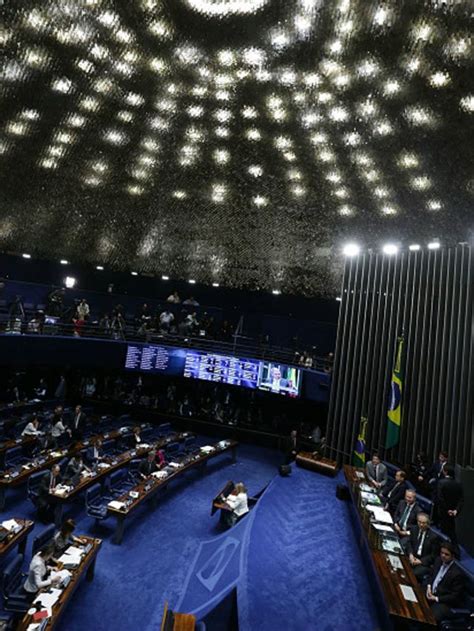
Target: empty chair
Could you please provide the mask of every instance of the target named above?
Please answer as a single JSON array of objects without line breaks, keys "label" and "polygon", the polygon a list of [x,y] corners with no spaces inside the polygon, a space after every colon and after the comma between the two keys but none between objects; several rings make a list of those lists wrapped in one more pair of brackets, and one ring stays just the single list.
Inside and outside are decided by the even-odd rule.
[{"label": "empty chair", "polygon": [[6,468],[12,467],[17,465],[28,461],[28,458],[24,458],[22,447],[15,447],[8,451],[6,455]]},{"label": "empty chair", "polygon": [[32,502],[35,507],[39,506],[38,505],[38,489],[40,485],[42,478],[45,474],[45,471],[40,471],[35,473],[28,477],[27,486],[27,495]]},{"label": "empty chair", "polygon": [[23,555],[19,554],[3,569],[2,582],[2,590],[4,602],[4,608],[8,611],[23,613],[29,609],[30,605],[27,596],[23,593],[22,587],[26,577],[22,572]]},{"label": "empty chair", "polygon": [[160,425],[157,428],[159,435],[164,436],[170,433],[171,433],[171,424],[169,423],[164,423]]},{"label": "empty chair", "polygon": [[141,479],[139,473],[139,467],[142,459],[133,459],[130,463],[128,470],[128,480],[134,487]]},{"label": "empty chair", "polygon": [[33,541],[32,548],[32,554],[33,556],[46,544],[53,539],[55,532],[55,525],[51,524],[44,529],[42,533],[36,536]]},{"label": "empty chair", "polygon": [[199,451],[199,448],[196,444],[196,437],[193,435],[185,438],[183,446],[185,452],[187,453],[191,453]]},{"label": "empty chair", "polygon": [[86,512],[88,516],[93,517],[96,521],[96,523],[107,518],[107,504],[108,500],[102,496],[100,484],[95,484],[86,491],[85,498],[85,502]]},{"label": "empty chair", "polygon": [[107,495],[113,498],[117,497],[121,495],[128,490],[131,486],[127,484],[128,472],[126,469],[120,469],[113,472],[106,480],[105,486]]},{"label": "empty chair", "polygon": [[102,447],[104,454],[111,454],[115,452],[116,443],[114,439],[108,439],[110,440],[105,440],[102,445]]},{"label": "empty chair", "polygon": [[146,428],[141,431],[141,437],[143,441],[143,442],[147,443],[151,441],[153,433],[153,428]]},{"label": "empty chair", "polygon": [[124,426],[132,423],[132,420],[130,414],[123,414],[118,418],[119,426],[122,427]]},{"label": "empty chair", "polygon": [[179,443],[175,442],[171,442],[173,443],[169,443],[166,447],[166,454],[169,456],[177,455],[179,453],[180,447]]}]

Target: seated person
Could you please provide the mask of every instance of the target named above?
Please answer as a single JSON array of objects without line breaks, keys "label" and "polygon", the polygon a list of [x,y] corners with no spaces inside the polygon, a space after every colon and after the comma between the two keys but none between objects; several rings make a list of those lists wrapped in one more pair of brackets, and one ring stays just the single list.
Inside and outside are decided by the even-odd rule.
[{"label": "seated person", "polygon": [[141,430],[139,426],[133,428],[132,432],[132,436],[130,437],[131,443],[132,448],[136,448],[141,446],[139,445],[143,442],[141,436]]},{"label": "seated person", "polygon": [[431,607],[433,615],[438,623],[452,617],[451,608],[455,608],[462,605],[464,590],[464,575],[462,571],[455,562],[455,548],[453,544],[449,542],[447,543],[442,543],[440,547],[440,555],[436,560],[427,586],[426,595],[428,601]]},{"label": "seated person", "polygon": [[163,449],[159,449],[156,453],[158,461],[156,464],[157,464],[158,469],[162,469],[167,466],[168,462],[167,464],[165,457],[165,453]]},{"label": "seated person", "polygon": [[395,475],[395,479],[393,483],[384,487],[381,493],[381,499],[384,504],[384,508],[390,512],[393,515],[400,501],[404,499],[405,493],[407,489],[406,475],[405,471],[398,470]]},{"label": "seated person", "polygon": [[415,526],[417,522],[417,515],[422,511],[416,500],[416,492],[413,490],[405,490],[405,498],[399,502],[393,517],[394,527],[401,539],[402,546],[406,544],[411,532],[411,528]]},{"label": "seated person", "polygon": [[377,453],[374,453],[370,462],[367,463],[366,468],[366,476],[369,483],[377,489],[380,490],[387,484],[388,478],[388,474],[386,466],[381,462],[380,457]]},{"label": "seated person", "polygon": [[237,521],[237,519],[245,514],[249,511],[248,504],[248,498],[246,488],[242,482],[236,484],[232,492],[226,498],[222,497],[221,499],[228,505],[231,510],[223,512],[223,519],[228,527],[232,527]]},{"label": "seated person", "polygon": [[426,513],[420,512],[417,516],[417,525],[412,528],[406,546],[406,552],[409,557],[409,561],[412,567],[414,574],[420,582],[429,574],[439,551],[439,539],[430,526],[431,522],[429,517]]},{"label": "seated person", "polygon": [[51,543],[45,546],[38,552],[34,555],[30,563],[27,578],[23,586],[23,590],[31,602],[35,598],[39,590],[50,585],[55,585],[61,581],[59,577],[54,578],[50,576],[50,571],[47,566],[47,562],[52,560],[54,552],[54,545]]},{"label": "seated person", "polygon": [[28,437],[32,436],[35,437],[40,435],[43,433],[39,429],[39,420],[35,414],[28,423],[23,430],[21,434],[22,437]]},{"label": "seated person", "polygon": [[69,461],[67,465],[64,477],[65,481],[71,481],[75,478],[77,478],[85,471],[90,471],[90,469],[84,464],[83,459],[80,453],[73,456]]},{"label": "seated person", "polygon": [[42,521],[50,521],[52,517],[52,513],[54,506],[51,502],[50,494],[61,481],[60,476],[61,471],[59,465],[55,464],[50,471],[45,472],[41,479],[38,489],[37,503],[38,507],[38,515]]},{"label": "seated person", "polygon": [[148,454],[146,459],[142,460],[139,466],[139,473],[141,478],[145,479],[158,470],[158,468],[155,460],[156,456],[155,452],[152,449]]},{"label": "seated person", "polygon": [[102,447],[102,442],[100,438],[96,438],[93,442],[92,446],[89,447],[86,452],[86,460],[90,466],[95,466],[104,459],[104,455]]},{"label": "seated person", "polygon": [[59,530],[55,534],[53,538],[54,550],[54,557],[59,558],[68,547],[75,544],[79,545],[83,544],[83,540],[73,535],[76,525],[72,519],[68,519],[63,524]]}]

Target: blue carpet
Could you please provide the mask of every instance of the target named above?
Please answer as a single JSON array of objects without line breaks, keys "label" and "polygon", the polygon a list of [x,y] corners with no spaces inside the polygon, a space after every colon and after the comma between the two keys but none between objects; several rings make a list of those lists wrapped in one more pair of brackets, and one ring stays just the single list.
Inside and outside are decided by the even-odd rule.
[{"label": "blue carpet", "polygon": [[296,467],[289,478],[276,477],[257,506],[247,552],[246,576],[242,579],[238,591],[239,626],[242,631],[367,631],[379,628],[373,600],[354,535],[347,504],[336,499],[335,492],[337,481]]}]

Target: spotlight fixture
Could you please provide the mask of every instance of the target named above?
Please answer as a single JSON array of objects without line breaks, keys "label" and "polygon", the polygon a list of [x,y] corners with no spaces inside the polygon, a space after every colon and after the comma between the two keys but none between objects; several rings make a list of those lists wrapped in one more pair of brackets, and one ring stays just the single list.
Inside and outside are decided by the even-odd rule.
[{"label": "spotlight fixture", "polygon": [[427,246],[429,250],[435,250],[440,248],[440,242],[438,241],[434,241],[427,244],[429,245]]},{"label": "spotlight fixture", "polygon": [[397,254],[398,250],[398,246],[389,243],[389,244],[384,245],[382,250],[384,254],[389,255],[393,255]]},{"label": "spotlight fixture", "polygon": [[355,243],[349,243],[343,247],[343,254],[348,257],[350,257],[357,256],[360,252],[360,246]]},{"label": "spotlight fixture", "polygon": [[161,278],[162,280],[167,281],[169,280],[169,276],[165,275],[162,275]]},{"label": "spotlight fixture", "polygon": [[70,262],[65,259],[61,259],[60,262],[60,264],[64,265],[68,265],[69,263]]},{"label": "spotlight fixture", "polygon": [[273,295],[280,295],[281,293],[281,291],[277,289],[273,289],[272,292]]},{"label": "spotlight fixture", "polygon": [[412,251],[419,251],[421,248],[422,247],[418,244],[413,244],[409,245],[409,250]]},{"label": "spotlight fixture", "polygon": [[197,281],[193,279],[189,279],[188,282],[190,284],[195,284],[196,282]]},{"label": "spotlight fixture", "polygon": [[22,256],[25,259],[31,259],[31,255],[26,253],[23,253]]},{"label": "spotlight fixture", "polygon": [[131,274],[133,276],[138,276],[138,272],[134,271],[132,271]]},{"label": "spotlight fixture", "polygon": [[65,286],[68,288],[73,288],[76,284],[76,279],[73,277],[67,276],[64,281]]},{"label": "spotlight fixture", "polygon": [[96,265],[96,270],[103,271],[104,269],[104,267],[99,265],[97,267]]},{"label": "spotlight fixture", "polygon": [[342,301],[342,297],[338,296],[337,295],[336,300],[337,302],[341,302]]},{"label": "spotlight fixture", "polygon": [[212,285],[214,287],[219,287],[219,283],[213,282]]}]

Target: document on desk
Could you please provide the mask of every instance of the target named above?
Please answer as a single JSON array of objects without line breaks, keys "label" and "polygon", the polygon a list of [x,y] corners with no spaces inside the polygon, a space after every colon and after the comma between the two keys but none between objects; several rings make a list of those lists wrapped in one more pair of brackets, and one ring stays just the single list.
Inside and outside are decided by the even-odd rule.
[{"label": "document on desk", "polygon": [[1,525],[4,529],[10,531],[8,532],[16,531],[20,530],[22,527],[15,519],[11,519],[5,521],[1,523]]},{"label": "document on desk", "polygon": [[393,520],[389,512],[384,510],[383,508],[377,506],[367,505],[366,508],[368,511],[372,512],[374,517],[375,521],[383,523],[392,524]]},{"label": "document on desk", "polygon": [[398,556],[396,556],[392,554],[387,554],[388,559],[393,569],[397,570],[399,569],[403,569],[403,566]]},{"label": "document on desk", "polygon": [[125,504],[122,502],[114,500],[113,500],[108,503],[108,507],[112,508],[113,509],[120,510],[125,507]]},{"label": "document on desk", "polygon": [[373,523],[372,526],[377,530],[383,532],[394,532],[394,530],[391,526],[383,524]]},{"label": "document on desk", "polygon": [[32,602],[34,603],[39,602],[43,608],[48,611],[48,616],[51,617],[51,612],[52,608],[58,600],[61,594],[62,593],[60,589],[52,588],[49,592],[42,593]]},{"label": "document on desk", "polygon": [[361,498],[368,504],[379,506],[381,506],[381,501],[379,497],[374,493],[363,491],[361,493]]},{"label": "document on desk", "polygon": [[80,565],[82,558],[82,554],[80,549],[71,545],[61,556],[58,560],[65,565],[72,566],[76,566]]},{"label": "document on desk", "polygon": [[355,474],[356,472],[356,477],[359,479],[365,479],[365,475],[364,473],[360,471],[356,471]]},{"label": "document on desk", "polygon": [[374,488],[369,485],[365,483],[361,483],[359,486],[360,490],[366,492],[372,493],[374,492]]},{"label": "document on desk", "polygon": [[404,585],[399,585],[400,588],[405,599],[406,600],[413,602],[418,602],[416,595],[412,587]]}]

